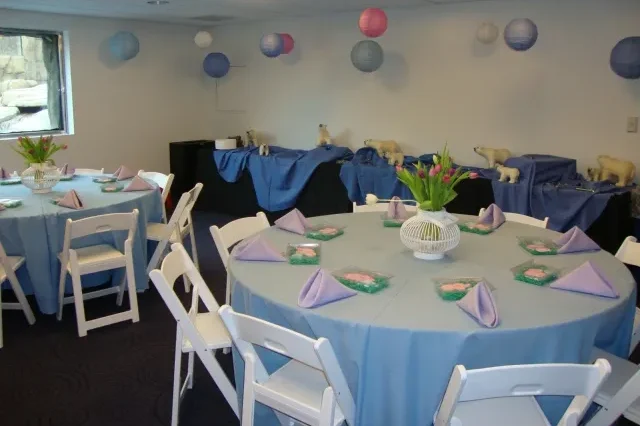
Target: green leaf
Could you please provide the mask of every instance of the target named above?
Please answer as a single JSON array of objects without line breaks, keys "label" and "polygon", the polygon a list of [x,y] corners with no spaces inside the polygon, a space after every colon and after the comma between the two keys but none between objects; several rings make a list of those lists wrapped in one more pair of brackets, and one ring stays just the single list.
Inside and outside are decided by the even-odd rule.
[{"label": "green leaf", "polygon": [[432,202],[430,201],[424,201],[419,204],[420,209],[430,211],[432,210]]}]

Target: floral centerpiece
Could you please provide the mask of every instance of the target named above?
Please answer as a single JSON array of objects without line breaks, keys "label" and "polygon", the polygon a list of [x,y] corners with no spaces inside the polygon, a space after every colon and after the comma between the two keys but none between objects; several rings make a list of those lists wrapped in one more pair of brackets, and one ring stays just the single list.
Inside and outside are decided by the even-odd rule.
[{"label": "floral centerpiece", "polygon": [[53,142],[53,136],[41,136],[36,140],[26,136],[18,138],[17,146],[12,149],[23,157],[25,162],[29,166],[21,175],[23,184],[31,188],[34,193],[46,193],[51,192],[51,188],[60,180],[60,174],[56,167],[52,156],[59,151],[68,149],[66,144],[57,144]]}]

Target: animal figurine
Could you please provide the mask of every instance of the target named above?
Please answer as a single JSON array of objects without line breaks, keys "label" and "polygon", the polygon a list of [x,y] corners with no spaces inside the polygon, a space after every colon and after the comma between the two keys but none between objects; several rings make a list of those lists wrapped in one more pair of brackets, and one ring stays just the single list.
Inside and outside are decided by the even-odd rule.
[{"label": "animal figurine", "polygon": [[506,182],[508,179],[508,183],[517,183],[519,179],[520,173],[519,169],[507,167],[499,164],[496,168],[500,175],[499,182]]},{"label": "animal figurine", "polygon": [[[368,139],[364,141],[364,145],[371,148],[375,149],[379,157],[384,158],[389,158],[389,164],[392,164],[390,158],[386,156],[386,153],[393,154],[402,154],[402,151],[399,146],[397,142],[392,140],[385,140],[387,141]],[[401,159],[404,160],[404,155]]]},{"label": "animal figurine", "polygon": [[597,160],[601,168],[600,179],[603,180],[609,180],[613,176],[617,177],[616,187],[624,187],[632,183],[635,177],[636,169],[634,164],[629,161],[621,160],[605,155],[599,155]]},{"label": "animal figurine", "polygon": [[246,131],[246,140],[244,145],[245,147],[249,147],[258,146],[257,132],[253,129],[249,129],[251,130]]},{"label": "animal figurine", "polygon": [[319,128],[319,133],[317,139],[317,146],[319,146],[332,145],[332,141],[331,136],[327,129],[327,125],[325,124],[320,124],[318,130]]},{"label": "animal figurine", "polygon": [[511,152],[507,149],[497,149],[479,146],[474,148],[475,152],[485,158],[488,162],[488,168],[495,168],[496,163],[504,165],[504,162],[511,157]]},{"label": "animal figurine", "polygon": [[601,169],[599,168],[593,168],[593,167],[587,169],[587,181],[596,182],[602,181],[601,180]]},{"label": "animal figurine", "polygon": [[265,143],[261,143],[259,146],[259,155],[262,156],[268,156],[269,154],[269,145]]},{"label": "animal figurine", "polygon": [[384,154],[384,158],[388,159],[388,164],[392,166],[397,165],[402,166],[404,163],[404,154],[400,152],[393,153],[389,152],[385,152]]}]

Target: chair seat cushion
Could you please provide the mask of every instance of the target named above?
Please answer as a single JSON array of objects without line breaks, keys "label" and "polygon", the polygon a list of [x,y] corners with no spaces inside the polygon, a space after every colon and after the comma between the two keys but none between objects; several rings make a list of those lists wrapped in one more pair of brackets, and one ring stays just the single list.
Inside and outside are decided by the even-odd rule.
[{"label": "chair seat cushion", "polygon": [[[12,256],[8,256],[7,258],[8,264],[14,271],[18,269],[24,262],[24,258],[22,257]],[[2,283],[6,278],[6,272],[3,265],[1,263],[0,266],[0,283]]]},{"label": "chair seat cushion", "polygon": [[[78,257],[78,262],[81,267],[91,265],[104,263],[126,258],[124,254],[110,245],[106,244],[101,244],[99,245],[89,246],[87,247],[75,249]],[[62,257],[62,252],[57,256],[60,260]],[[68,270],[70,270],[70,266],[68,263],[66,266]]]},{"label": "chair seat cushion", "polygon": [[458,403],[454,413],[455,419],[450,423],[464,426],[505,426],[509,425],[526,426],[548,426],[550,425],[544,414],[536,401],[533,397],[525,396],[527,397],[519,397],[497,398],[465,402]]},{"label": "chair seat cushion", "polygon": [[[208,348],[213,350],[223,348],[231,347],[231,339],[221,319],[217,312],[209,312],[207,313],[201,313],[197,314],[194,322],[198,331],[203,338]],[[194,350],[190,341],[186,337],[183,341],[182,351],[186,353]]]}]

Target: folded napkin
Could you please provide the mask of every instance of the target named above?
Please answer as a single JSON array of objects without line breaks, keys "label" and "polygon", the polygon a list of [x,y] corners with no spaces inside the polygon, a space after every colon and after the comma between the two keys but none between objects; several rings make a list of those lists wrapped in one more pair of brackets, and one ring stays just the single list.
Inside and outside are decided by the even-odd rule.
[{"label": "folded napkin", "polygon": [[404,204],[400,201],[400,197],[394,196],[388,206],[387,213],[387,218],[392,219],[405,219],[408,215]]},{"label": "folded napkin", "polygon": [[310,223],[298,209],[294,209],[274,222],[274,225],[279,228],[287,231],[302,235],[306,232],[306,228],[312,227]]},{"label": "folded napkin", "polygon": [[489,224],[495,229],[502,225],[506,220],[506,219],[501,209],[495,204],[492,204],[479,216],[478,223]]},{"label": "folded napkin", "polygon": [[57,201],[57,205],[62,207],[66,207],[72,209],[78,209],[83,208],[83,204],[75,190],[71,190],[65,194],[62,198]]},{"label": "folded napkin", "polygon": [[261,235],[256,235],[258,236],[251,237],[239,243],[233,251],[233,256],[235,259],[249,261],[264,261],[277,262],[286,261],[285,257],[280,253]]},{"label": "folded napkin", "polygon": [[344,286],[333,277],[328,271],[319,268],[311,275],[302,289],[299,295],[298,302],[299,306],[305,308],[315,308],[335,301],[354,296],[357,292]]},{"label": "folded napkin", "polygon": [[154,186],[150,184],[142,178],[136,175],[132,180],[123,190],[124,192],[141,191],[150,190],[154,189]]},{"label": "folded napkin", "polygon": [[459,307],[477,321],[481,325],[490,328],[495,328],[499,323],[499,317],[496,305],[491,291],[488,286],[483,281],[474,286],[460,301],[456,302]]},{"label": "folded napkin", "polygon": [[120,166],[116,171],[116,172],[112,175],[118,179],[116,180],[125,180],[133,177],[137,175],[125,166]]},{"label": "folded napkin", "polygon": [[564,253],[568,253],[592,251],[597,251],[601,248],[578,227],[575,226],[553,242],[559,246],[557,253],[561,254]]},{"label": "folded napkin", "polygon": [[10,178],[10,173],[4,170],[4,168],[0,167],[0,179],[6,179]]},{"label": "folded napkin", "polygon": [[66,164],[60,168],[60,171],[61,175],[65,176],[68,175],[73,175],[75,172],[75,168],[74,168],[68,165],[70,164]]},{"label": "folded napkin", "polygon": [[612,298],[618,298],[619,294],[602,272],[597,266],[590,261],[587,261],[573,271],[558,279],[549,286],[552,288],[590,294]]}]

